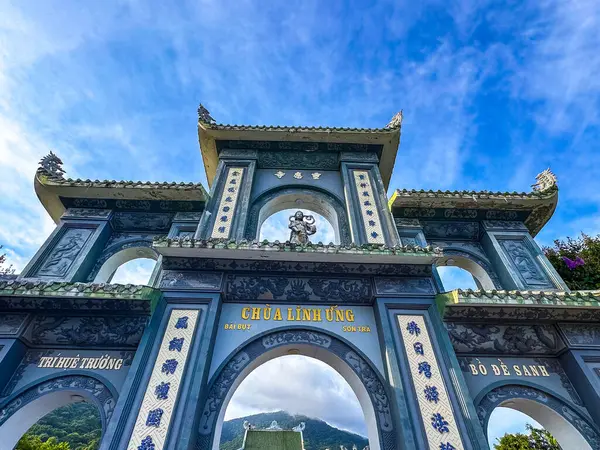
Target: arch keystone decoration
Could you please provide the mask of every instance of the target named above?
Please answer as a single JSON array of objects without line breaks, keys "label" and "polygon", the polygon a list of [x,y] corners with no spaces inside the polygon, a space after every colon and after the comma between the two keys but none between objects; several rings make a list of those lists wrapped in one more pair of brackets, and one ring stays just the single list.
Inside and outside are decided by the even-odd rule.
[{"label": "arch keystone decoration", "polygon": [[222,423],[228,403],[236,389],[245,377],[256,368],[269,360],[288,354],[289,350],[293,349],[294,353],[319,359],[332,367],[347,381],[356,394],[364,413],[369,433],[370,449],[397,450],[397,445],[389,395],[381,378],[368,360],[349,344],[332,335],[312,329],[294,329],[275,330],[256,337],[237,349],[216,372],[209,384],[208,393],[204,400],[195,449],[200,450],[218,449]]}]

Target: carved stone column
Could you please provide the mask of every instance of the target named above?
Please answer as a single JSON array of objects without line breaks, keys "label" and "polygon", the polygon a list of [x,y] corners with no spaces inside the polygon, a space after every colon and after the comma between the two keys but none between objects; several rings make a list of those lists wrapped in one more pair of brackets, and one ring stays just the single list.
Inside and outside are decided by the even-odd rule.
[{"label": "carved stone column", "polygon": [[[400,240],[390,211],[387,205],[387,198],[377,163],[360,163],[350,162],[347,158],[347,162],[342,162],[341,169],[344,182],[347,208],[349,213],[353,242],[358,245],[367,244],[381,244],[389,247],[398,245]],[[342,156],[349,158],[346,154]]]},{"label": "carved stone column", "polygon": [[200,221],[196,235],[196,239],[224,239],[239,240],[243,239],[247,219],[249,203],[256,166],[256,152],[245,150],[244,159],[240,159],[238,152],[228,151],[222,151],[215,179],[211,191],[210,198]]}]

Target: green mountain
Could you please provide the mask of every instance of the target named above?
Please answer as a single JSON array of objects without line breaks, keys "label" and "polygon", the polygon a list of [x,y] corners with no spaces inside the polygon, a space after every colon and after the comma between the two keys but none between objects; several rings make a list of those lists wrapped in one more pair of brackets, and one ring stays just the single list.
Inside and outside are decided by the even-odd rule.
[{"label": "green mountain", "polygon": [[[16,450],[98,450],[101,431],[99,412],[95,406],[87,403],[78,403],[62,407],[45,416],[29,429],[16,446]],[[222,430],[220,449],[225,450],[238,450],[242,444],[244,433],[243,422],[247,420],[258,428],[266,428],[275,420],[284,429],[290,429],[304,422],[306,427],[303,433],[305,450],[340,450],[340,444],[351,450],[354,444],[361,450],[368,444],[368,440],[364,437],[332,427],[323,421],[300,415],[293,416],[283,411],[257,414],[224,422]]]},{"label": "green mountain", "polygon": [[263,413],[235,419],[224,422],[221,437],[220,450],[237,450],[241,448],[244,434],[243,422],[247,420],[257,428],[267,428],[275,420],[282,429],[290,429],[303,422],[307,425],[303,433],[305,450],[340,450],[340,444],[351,450],[354,444],[360,450],[369,444],[365,437],[332,427],[322,420],[310,418],[300,415],[291,415],[283,411],[269,413]]},{"label": "green mountain", "polygon": [[[101,425],[99,411],[95,406],[88,403],[76,403],[59,408],[45,416],[30,428],[17,444],[15,450],[97,450],[101,435]],[[56,438],[57,443],[65,443],[61,445],[52,443],[51,438]]]}]

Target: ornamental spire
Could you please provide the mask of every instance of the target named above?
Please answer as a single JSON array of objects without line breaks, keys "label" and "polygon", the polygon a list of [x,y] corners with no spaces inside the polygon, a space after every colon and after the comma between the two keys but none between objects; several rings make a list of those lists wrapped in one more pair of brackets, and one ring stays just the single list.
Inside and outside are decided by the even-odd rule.
[{"label": "ornamental spire", "polygon": [[63,162],[57,155],[50,151],[48,155],[44,156],[39,162],[40,168],[52,175],[59,178],[62,178],[65,172],[62,166]]},{"label": "ornamental spire", "polygon": [[557,178],[555,174],[548,168],[536,176],[536,183],[532,186],[533,192],[543,192],[548,190],[557,186]]},{"label": "ornamental spire", "polygon": [[198,108],[198,113],[199,121],[210,124],[214,124],[216,123],[215,119],[211,116],[209,111],[200,103],[199,107]]},{"label": "ornamental spire", "polygon": [[402,110],[401,110],[393,116],[389,123],[384,127],[387,129],[392,129],[399,128],[401,125],[403,117],[403,113]]}]

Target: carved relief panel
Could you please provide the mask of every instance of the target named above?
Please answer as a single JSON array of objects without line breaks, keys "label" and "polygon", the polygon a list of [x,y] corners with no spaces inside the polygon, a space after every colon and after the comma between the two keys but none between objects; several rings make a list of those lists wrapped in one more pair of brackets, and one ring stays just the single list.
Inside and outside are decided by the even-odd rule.
[{"label": "carved relief panel", "polygon": [[94,231],[94,229],[88,228],[67,228],[47,257],[37,272],[37,276],[52,277],[65,277],[79,254]]},{"label": "carved relief panel", "polygon": [[554,287],[543,270],[535,260],[530,248],[526,243],[524,239],[499,239],[498,242],[510,261],[516,271],[518,276],[526,286],[538,288],[552,288]]}]

